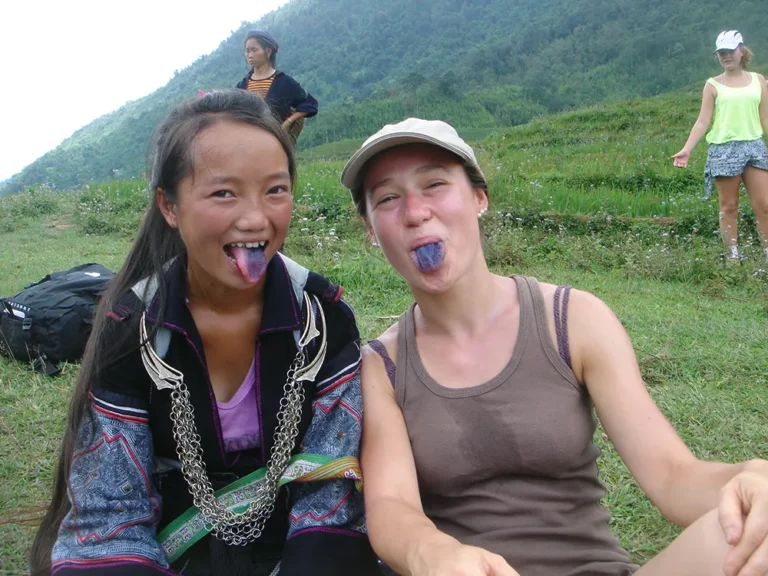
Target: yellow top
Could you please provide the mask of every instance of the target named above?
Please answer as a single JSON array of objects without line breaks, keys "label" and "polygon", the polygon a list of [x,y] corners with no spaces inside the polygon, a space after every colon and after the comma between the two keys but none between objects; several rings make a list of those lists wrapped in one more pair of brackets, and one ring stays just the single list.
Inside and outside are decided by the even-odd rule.
[{"label": "yellow top", "polygon": [[707,82],[713,85],[717,91],[717,95],[715,103],[714,120],[712,128],[705,138],[709,144],[720,144],[733,141],[750,141],[760,139],[763,135],[763,130],[761,125],[759,108],[761,100],[762,88],[757,73],[750,73],[752,80],[748,86],[736,88],[726,86],[711,78]]},{"label": "yellow top", "polygon": [[258,80],[248,79],[247,89],[250,91],[255,93],[263,99],[267,96],[275,77],[274,74],[269,77],[264,79]]}]

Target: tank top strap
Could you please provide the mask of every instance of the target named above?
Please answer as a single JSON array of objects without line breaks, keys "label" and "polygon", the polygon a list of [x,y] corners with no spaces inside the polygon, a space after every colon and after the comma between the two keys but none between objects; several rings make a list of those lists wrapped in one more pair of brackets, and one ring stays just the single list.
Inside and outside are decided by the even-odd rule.
[{"label": "tank top strap", "polygon": [[384,364],[385,370],[392,386],[395,387],[396,366],[383,343],[377,339],[368,340],[368,346],[381,357]]},{"label": "tank top strap", "polygon": [[[707,79],[707,83],[712,85],[718,92],[720,87],[727,89],[734,90],[738,90],[742,88],[733,88],[719,82],[715,77],[711,77]],[[759,78],[757,72],[748,72],[752,82],[743,88],[752,88],[756,87],[762,90],[762,86],[760,86]]]},{"label": "tank top strap", "polygon": [[[556,290],[557,300],[555,310],[555,316],[557,332],[556,336],[558,344],[558,349],[554,345],[550,332],[544,297],[539,284],[535,278],[522,276],[518,286],[524,286],[528,293],[533,310],[535,330],[540,343],[552,365],[576,388],[583,392],[571,368],[571,360],[567,337],[567,309],[570,292],[570,287],[558,286]],[[521,307],[525,301],[521,297]]]},{"label": "tank top strap", "polygon": [[521,309],[521,319],[526,319],[524,326],[521,322],[520,331],[535,332],[537,329],[539,310],[539,306],[543,306],[543,300],[537,280],[533,277],[521,276],[514,276],[518,289],[519,305]]},{"label": "tank top strap", "polygon": [[401,368],[395,371],[395,383],[396,401],[401,408],[404,406],[406,389],[407,376],[409,371],[408,358],[408,347],[416,345],[414,335],[409,333],[413,325],[413,317],[415,302],[408,307],[408,308],[400,317],[398,321],[397,351],[396,356],[396,365]]},{"label": "tank top strap", "polygon": [[570,296],[571,286],[566,286],[560,285],[555,288],[553,307],[554,313],[555,333],[558,351],[561,357],[568,367],[572,369],[572,364],[569,345],[568,330],[568,307]]}]

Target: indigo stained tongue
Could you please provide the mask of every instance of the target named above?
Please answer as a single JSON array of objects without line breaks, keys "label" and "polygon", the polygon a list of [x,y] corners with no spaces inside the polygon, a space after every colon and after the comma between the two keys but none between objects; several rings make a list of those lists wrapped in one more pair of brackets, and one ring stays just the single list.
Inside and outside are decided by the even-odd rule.
[{"label": "indigo stained tongue", "polygon": [[261,279],[265,272],[268,265],[263,248],[250,248],[231,246],[231,252],[244,279],[250,283],[256,283]]},{"label": "indigo stained tongue", "polygon": [[432,272],[438,269],[442,265],[444,257],[444,248],[442,242],[436,242],[419,247],[412,251],[413,259],[418,268],[423,272]]}]

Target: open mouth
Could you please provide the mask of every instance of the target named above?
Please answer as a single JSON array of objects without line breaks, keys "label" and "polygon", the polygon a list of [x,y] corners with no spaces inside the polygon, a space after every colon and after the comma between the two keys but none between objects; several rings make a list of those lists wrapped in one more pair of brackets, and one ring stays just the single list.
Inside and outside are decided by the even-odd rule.
[{"label": "open mouth", "polygon": [[268,263],[265,254],[265,250],[268,244],[267,240],[258,242],[236,243],[226,244],[223,249],[228,258],[238,269],[246,282],[252,284],[258,282],[263,276],[266,271]]},{"label": "open mouth", "polygon": [[444,243],[440,241],[425,244],[416,248],[411,251],[411,258],[420,271],[426,273],[433,272],[439,269],[442,265],[445,255]]}]

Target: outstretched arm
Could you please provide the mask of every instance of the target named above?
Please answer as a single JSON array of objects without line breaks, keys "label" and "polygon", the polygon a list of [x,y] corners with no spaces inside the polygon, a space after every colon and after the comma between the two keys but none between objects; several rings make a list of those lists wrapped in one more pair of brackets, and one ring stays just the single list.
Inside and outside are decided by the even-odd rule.
[{"label": "outstretched arm", "polygon": [[682,150],[673,156],[675,166],[680,167],[687,167],[690,155],[707,131],[711,123],[714,110],[717,93],[715,87],[709,83],[706,83],[703,91],[701,109],[698,117]]},{"label": "outstretched arm", "polygon": [[599,299],[585,292],[573,291],[571,301],[570,324],[575,373],[586,384],[604,428],[625,463],[644,491],[667,519],[681,526],[688,526],[711,510],[719,509],[721,525],[728,543],[736,546],[744,562],[752,556],[752,562],[768,561],[768,462],[755,460],[734,464],[703,461],[695,457],[679,437],[655,404],[644,385],[632,345],[626,332],[612,311]]}]

